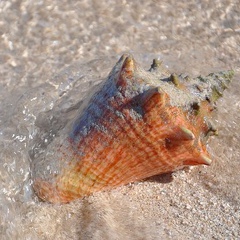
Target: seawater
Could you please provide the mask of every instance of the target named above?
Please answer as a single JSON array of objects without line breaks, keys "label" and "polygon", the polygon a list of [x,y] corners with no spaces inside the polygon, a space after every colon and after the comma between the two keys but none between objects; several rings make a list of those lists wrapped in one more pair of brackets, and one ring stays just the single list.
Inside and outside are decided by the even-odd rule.
[{"label": "seawater", "polygon": [[112,67],[116,58],[112,58],[96,59],[85,64],[76,63],[64,70],[54,77],[34,88],[28,89],[23,92],[17,92],[15,96],[9,96],[2,101],[0,108],[0,159],[1,163],[0,168],[0,225],[0,233],[1,239],[18,239],[21,235],[21,239],[28,236],[28,239],[34,239],[34,233],[27,235],[24,225],[29,206],[33,205],[39,202],[32,189],[33,165],[34,155],[37,162],[37,155],[46,150],[49,143],[55,138],[59,138],[63,137],[65,125],[78,114],[79,110],[84,107],[84,99],[88,99],[95,91],[97,87],[107,76]]}]

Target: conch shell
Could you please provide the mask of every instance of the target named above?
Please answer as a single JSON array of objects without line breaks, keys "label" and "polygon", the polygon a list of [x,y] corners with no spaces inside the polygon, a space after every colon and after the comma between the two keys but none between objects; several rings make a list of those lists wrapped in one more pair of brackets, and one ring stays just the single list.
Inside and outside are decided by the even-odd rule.
[{"label": "conch shell", "polygon": [[123,55],[113,69],[104,85],[91,99],[88,106],[75,121],[69,134],[56,149],[54,157],[55,163],[63,166],[58,172],[50,174],[48,179],[35,178],[33,186],[35,191],[42,200],[54,203],[65,203],[89,195],[94,192],[109,189],[155,175],[175,171],[184,167],[202,164],[209,165],[211,160],[206,148],[206,142],[209,136],[217,132],[209,121],[211,113],[215,107],[214,103],[220,96],[229,83],[233,75],[232,71],[209,74],[206,78],[200,77],[192,79],[187,76],[169,74],[158,60],[154,60],[149,71],[143,70],[130,55]]}]

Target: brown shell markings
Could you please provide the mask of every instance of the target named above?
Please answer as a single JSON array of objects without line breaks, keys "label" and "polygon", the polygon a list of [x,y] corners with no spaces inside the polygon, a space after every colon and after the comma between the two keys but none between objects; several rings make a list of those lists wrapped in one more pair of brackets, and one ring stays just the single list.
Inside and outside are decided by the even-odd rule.
[{"label": "brown shell markings", "polygon": [[211,160],[206,149],[206,142],[209,136],[216,131],[209,122],[210,116],[214,108],[214,103],[229,83],[233,75],[231,71],[208,75],[206,78],[200,77],[193,79],[179,75],[169,74],[163,68],[160,62],[155,59],[149,71],[143,70],[130,55],[123,55],[113,69],[104,85],[91,99],[88,106],[75,121],[70,133],[59,148],[59,153],[54,161],[67,162],[65,166],[57,175],[53,175],[51,179],[45,179],[35,178],[34,183],[34,189],[38,196],[45,201],[66,203],[98,191],[105,190],[149,177],[158,174],[175,171],[189,165],[210,164]]}]

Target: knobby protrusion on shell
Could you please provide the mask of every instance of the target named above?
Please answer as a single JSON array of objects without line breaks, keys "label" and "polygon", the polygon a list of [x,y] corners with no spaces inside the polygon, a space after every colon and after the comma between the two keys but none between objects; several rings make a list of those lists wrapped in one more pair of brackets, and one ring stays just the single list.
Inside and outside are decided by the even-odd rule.
[{"label": "knobby protrusion on shell", "polygon": [[157,69],[158,68],[162,65],[162,61],[161,61],[157,59],[153,59],[153,62],[151,66],[150,71],[153,70]]},{"label": "knobby protrusion on shell", "polygon": [[[223,91],[229,83],[232,77],[232,72],[223,72],[193,79],[174,74],[167,74],[160,61],[154,60],[149,71],[143,70],[130,55],[123,55],[111,72],[106,82],[98,92],[91,99],[88,106],[79,117],[74,120],[72,130],[63,142],[55,147],[56,153],[52,160],[63,167],[55,173],[51,171],[50,176],[37,177],[34,181],[34,189],[41,199],[51,202],[68,202],[100,190],[104,190],[146,178],[158,174],[174,171],[189,165],[210,164],[211,160],[206,148],[206,142],[211,132],[217,132],[210,122],[211,114],[215,107],[215,101],[221,96]],[[45,154],[44,159],[48,160],[48,154]]]},{"label": "knobby protrusion on shell", "polygon": [[181,86],[180,85],[180,83],[178,77],[175,73],[174,73],[170,75],[170,81],[174,83],[173,84],[177,87]]}]

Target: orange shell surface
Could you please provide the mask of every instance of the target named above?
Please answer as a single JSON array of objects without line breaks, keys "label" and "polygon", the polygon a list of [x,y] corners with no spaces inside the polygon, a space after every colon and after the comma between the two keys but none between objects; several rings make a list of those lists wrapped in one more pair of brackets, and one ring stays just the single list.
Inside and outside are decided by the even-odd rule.
[{"label": "orange shell surface", "polygon": [[[34,182],[34,190],[41,199],[55,203],[66,203],[85,196],[97,191],[105,190],[149,177],[158,174],[174,171],[189,165],[210,164],[211,160],[201,136],[206,135],[209,129],[205,117],[211,113],[212,107],[205,101],[200,101],[198,113],[172,103],[170,93],[159,86],[154,86],[149,80],[146,84],[140,74],[139,68],[132,57],[123,55],[118,64],[122,66],[114,72],[116,76],[112,79],[108,79],[108,85],[112,87],[114,94],[102,93],[111,87],[104,87],[100,90],[101,94],[94,96],[85,110],[85,114],[75,125],[80,125],[72,131],[59,148],[59,153],[57,161],[63,162],[67,160],[66,166],[55,176],[48,180],[37,178]],[[144,86],[144,84],[149,87],[136,93],[132,94],[139,85]],[[92,123],[84,125],[90,114]],[[92,106],[97,106],[96,112]],[[87,131],[81,131],[85,127]]]}]

